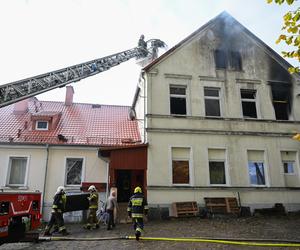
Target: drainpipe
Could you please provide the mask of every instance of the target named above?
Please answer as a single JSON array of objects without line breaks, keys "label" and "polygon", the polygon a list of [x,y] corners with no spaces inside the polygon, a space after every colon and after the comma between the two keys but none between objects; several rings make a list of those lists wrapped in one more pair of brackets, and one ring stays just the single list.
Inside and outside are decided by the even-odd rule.
[{"label": "drainpipe", "polygon": [[146,80],[144,76],[145,71],[142,70],[141,75],[142,81],[143,79],[144,91],[143,95],[144,97],[144,113],[143,111],[144,115],[143,113],[144,119],[144,129],[143,127],[144,133],[144,135],[143,138],[144,136],[143,143],[147,142],[146,141],[146,113],[145,115],[146,109],[146,98],[147,100],[146,95]]},{"label": "drainpipe", "polygon": [[42,217],[44,213],[44,204],[45,196],[46,184],[47,172],[48,168],[49,152],[49,144],[46,144],[46,159],[45,168],[44,183],[43,191],[42,196],[43,197],[42,200]]}]

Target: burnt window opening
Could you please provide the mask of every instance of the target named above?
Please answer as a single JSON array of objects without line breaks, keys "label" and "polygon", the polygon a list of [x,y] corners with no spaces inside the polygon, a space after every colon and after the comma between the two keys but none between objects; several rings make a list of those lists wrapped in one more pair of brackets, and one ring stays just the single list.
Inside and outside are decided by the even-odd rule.
[{"label": "burnt window opening", "polygon": [[257,118],[256,101],[256,90],[241,89],[241,97],[242,107],[243,117],[246,118]]},{"label": "burnt window opening", "polygon": [[216,50],[215,51],[215,60],[216,68],[219,69],[226,69],[227,67],[227,59],[226,54],[224,50],[220,50],[218,49]]},{"label": "burnt window opening", "polygon": [[230,65],[231,69],[238,70],[242,70],[242,65],[241,54],[239,52],[235,51],[230,51]]},{"label": "burnt window opening", "polygon": [[219,91],[221,91],[217,88],[213,88],[205,87],[204,90],[205,108],[205,115],[208,116],[214,116],[219,117],[221,116],[220,105],[220,98]]},{"label": "burnt window opening", "polygon": [[218,49],[214,51],[215,60],[216,68],[219,69],[229,69],[241,71],[242,69],[242,60],[240,52],[236,51],[227,51]]},{"label": "burnt window opening", "polygon": [[172,115],[185,115],[187,114],[186,109],[186,87],[184,86],[170,86],[170,111]]},{"label": "burnt window opening", "polygon": [[272,94],[272,96],[273,100],[272,100],[275,113],[276,120],[289,120],[289,116],[291,111],[291,106],[290,99],[291,95],[290,91],[291,91],[290,85],[276,84],[271,84]]}]

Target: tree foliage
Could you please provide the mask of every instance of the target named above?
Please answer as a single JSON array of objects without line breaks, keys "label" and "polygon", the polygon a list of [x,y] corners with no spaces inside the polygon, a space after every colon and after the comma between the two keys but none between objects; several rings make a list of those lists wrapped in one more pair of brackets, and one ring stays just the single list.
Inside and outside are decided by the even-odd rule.
[{"label": "tree foliage", "polygon": [[[294,47],[292,51],[284,51],[282,52],[283,56],[289,58],[293,58],[300,62],[300,8],[299,6],[296,10],[290,11],[286,13],[283,17],[283,25],[282,29],[284,33],[279,36],[276,42],[277,44],[281,42],[285,42],[288,46]],[[294,3],[298,1],[296,0],[274,0],[275,3],[280,5],[286,2],[288,5],[292,5]],[[290,73],[300,72],[300,70],[299,66],[295,66],[297,67],[293,67],[289,68]],[[267,0],[268,3],[272,3],[274,1],[272,0]]]}]

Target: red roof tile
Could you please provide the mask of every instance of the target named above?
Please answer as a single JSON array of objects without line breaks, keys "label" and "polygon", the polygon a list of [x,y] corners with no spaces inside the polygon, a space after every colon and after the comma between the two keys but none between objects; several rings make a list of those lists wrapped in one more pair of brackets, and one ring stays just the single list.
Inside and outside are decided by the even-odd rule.
[{"label": "red roof tile", "polygon": [[[63,102],[42,101],[34,101],[30,98],[29,103],[29,109],[27,113],[21,115],[13,113],[13,104],[0,109],[0,142],[50,144],[70,144],[93,145],[104,146],[102,145],[113,146],[141,143],[140,133],[139,135],[137,120],[130,120],[128,114],[130,107],[124,106],[100,105],[74,103],[70,106],[65,106]],[[31,115],[36,116],[52,116],[61,113],[61,117],[55,129],[50,131],[32,130],[32,122]],[[66,140],[59,140],[57,135],[63,135]],[[37,109],[37,102],[39,107]]]}]

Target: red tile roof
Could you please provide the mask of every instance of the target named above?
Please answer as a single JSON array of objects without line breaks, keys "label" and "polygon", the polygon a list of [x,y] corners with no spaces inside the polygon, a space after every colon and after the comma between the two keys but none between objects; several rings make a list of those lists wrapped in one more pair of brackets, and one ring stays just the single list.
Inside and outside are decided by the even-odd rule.
[{"label": "red tile roof", "polygon": [[[30,98],[29,103],[29,109],[27,113],[19,115],[13,113],[13,109],[14,105],[7,106],[0,109],[0,143],[4,143],[47,144],[68,144],[102,146],[115,146],[142,143],[138,129],[138,125],[136,120],[130,121],[128,114],[130,107],[124,106],[100,105],[74,103],[70,106],[65,106],[64,102],[42,101],[34,101]],[[32,122],[31,115],[38,116],[52,116],[61,112],[61,117],[55,129],[51,131],[40,131],[32,130]],[[67,141],[57,139],[59,135],[63,135]]]}]

